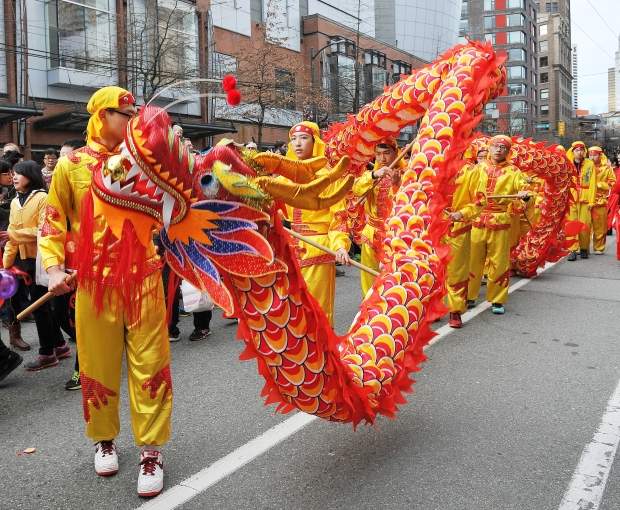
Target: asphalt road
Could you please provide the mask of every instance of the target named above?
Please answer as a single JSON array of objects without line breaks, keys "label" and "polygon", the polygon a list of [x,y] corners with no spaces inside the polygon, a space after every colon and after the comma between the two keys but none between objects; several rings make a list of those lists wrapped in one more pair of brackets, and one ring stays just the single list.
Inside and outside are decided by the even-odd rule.
[{"label": "asphalt road", "polygon": [[[510,295],[506,316],[498,317],[486,310],[458,330],[446,336],[426,352],[429,358],[416,378],[415,392],[394,420],[380,419],[376,426],[357,428],[316,420],[181,506],[185,509],[377,509],[558,509],[585,446],[591,441],[620,376],[620,264],[610,253],[584,261],[561,262]],[[72,370],[72,360],[64,360],[58,367],[31,374],[20,368],[0,384],[0,508],[116,509],[135,508],[145,502],[136,496],[138,450],[132,444],[125,387],[121,403],[123,431],[118,439],[121,472],[110,480],[95,476],[92,466],[93,448],[84,436],[79,392],[66,392],[63,387]],[[241,343],[235,340],[235,325],[216,314],[208,341],[190,343],[191,319],[182,319],[183,341],[172,345],[175,402],[172,441],[163,449],[167,488],[171,488],[287,418],[264,407],[258,393],[262,387],[253,362],[238,362]],[[346,331],[359,303],[359,275],[349,268],[346,276],[338,279],[337,330]],[[620,468],[613,464],[600,509],[620,509]],[[34,328],[28,323],[23,336],[34,338]],[[32,455],[16,454],[29,446],[37,449]]]}]

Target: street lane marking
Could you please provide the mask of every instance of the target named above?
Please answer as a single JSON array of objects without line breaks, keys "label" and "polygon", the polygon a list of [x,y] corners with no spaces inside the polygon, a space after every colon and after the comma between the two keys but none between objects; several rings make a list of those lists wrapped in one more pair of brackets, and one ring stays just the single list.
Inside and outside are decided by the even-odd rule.
[{"label": "street lane marking", "polygon": [[584,449],[577,467],[560,504],[559,510],[597,510],[601,502],[607,481],[616,453],[620,439],[620,380],[609,401],[599,426],[592,440]]},{"label": "street lane marking", "polygon": [[[264,433],[178,484],[168,489],[160,495],[141,505],[137,510],[171,510],[185,503],[252,461],[270,449],[293,435],[318,418],[304,413],[298,413],[269,429]],[[485,301],[462,315],[463,324],[468,322],[492,305]],[[445,325],[436,330],[437,336],[423,349],[425,350],[456,330]],[[509,294],[530,283],[533,279],[522,279],[509,287]],[[557,264],[557,262],[547,264],[539,270],[539,275]]]}]

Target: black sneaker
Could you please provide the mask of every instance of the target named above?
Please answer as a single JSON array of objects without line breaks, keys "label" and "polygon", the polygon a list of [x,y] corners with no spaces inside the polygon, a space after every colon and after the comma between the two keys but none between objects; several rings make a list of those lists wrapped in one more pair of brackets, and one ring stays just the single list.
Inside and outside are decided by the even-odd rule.
[{"label": "black sneaker", "polygon": [[81,389],[81,385],[79,372],[78,371],[74,371],[72,376],[70,380],[67,381],[65,385],[65,389],[69,391]]},{"label": "black sneaker", "polygon": [[576,261],[577,257],[577,253],[573,251],[572,250],[568,256],[567,260],[570,261]]},{"label": "black sneaker", "polygon": [[583,259],[588,259],[589,257],[589,255],[588,250],[580,250],[580,258]]},{"label": "black sneaker", "polygon": [[191,341],[196,341],[205,340],[211,333],[210,329],[206,328],[208,329],[194,329],[192,333],[190,334],[189,339]]},{"label": "black sneaker", "polygon": [[175,327],[169,330],[169,341],[172,342],[178,342],[180,339],[180,330],[176,327]]},{"label": "black sneaker", "polygon": [[16,368],[23,362],[23,358],[17,353],[13,351],[9,351],[4,359],[0,360],[0,382],[5,378]]}]

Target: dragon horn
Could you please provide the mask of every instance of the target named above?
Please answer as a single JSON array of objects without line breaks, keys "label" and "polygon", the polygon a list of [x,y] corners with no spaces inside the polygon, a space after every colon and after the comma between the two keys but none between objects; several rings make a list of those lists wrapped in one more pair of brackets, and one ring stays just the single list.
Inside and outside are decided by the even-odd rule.
[{"label": "dragon horn", "polygon": [[254,155],[253,160],[264,168],[267,172],[280,175],[289,179],[294,182],[303,184],[310,182],[314,179],[316,171],[328,165],[326,157],[317,157],[305,160],[293,160],[281,155],[269,152],[263,152]]}]

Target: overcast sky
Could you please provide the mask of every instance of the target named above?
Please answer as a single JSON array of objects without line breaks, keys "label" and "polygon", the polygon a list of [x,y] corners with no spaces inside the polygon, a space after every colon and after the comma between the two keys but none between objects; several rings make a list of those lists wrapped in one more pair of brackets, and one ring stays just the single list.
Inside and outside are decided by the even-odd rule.
[{"label": "overcast sky", "polygon": [[618,35],[620,31],[620,0],[571,0],[572,43],[578,47],[578,104],[580,109],[587,109],[594,113],[602,113],[607,111],[607,99],[608,95],[607,78],[607,68],[614,66],[614,56],[618,48]]}]

